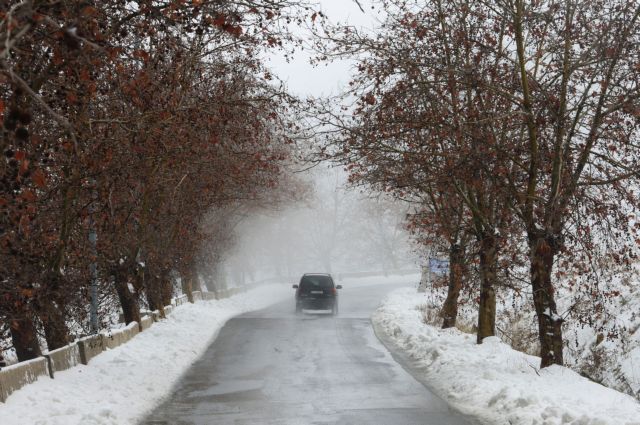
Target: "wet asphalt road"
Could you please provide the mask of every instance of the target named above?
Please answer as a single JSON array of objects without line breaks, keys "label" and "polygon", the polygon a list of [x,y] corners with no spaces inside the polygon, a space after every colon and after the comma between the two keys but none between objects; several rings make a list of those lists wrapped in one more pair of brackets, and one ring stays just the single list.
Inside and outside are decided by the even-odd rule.
[{"label": "wet asphalt road", "polygon": [[227,425],[263,424],[292,425],[322,424],[367,425],[466,425],[470,423],[459,415],[450,411],[447,405],[419,383],[396,362],[374,335],[369,318],[384,294],[398,286],[376,285],[345,288],[340,292],[340,314],[336,317],[326,314],[312,314],[294,315],[293,289],[291,299],[267,309],[233,318],[223,327],[217,339],[177,384],[172,395],[143,421],[144,425],[184,425],[188,424]]}]

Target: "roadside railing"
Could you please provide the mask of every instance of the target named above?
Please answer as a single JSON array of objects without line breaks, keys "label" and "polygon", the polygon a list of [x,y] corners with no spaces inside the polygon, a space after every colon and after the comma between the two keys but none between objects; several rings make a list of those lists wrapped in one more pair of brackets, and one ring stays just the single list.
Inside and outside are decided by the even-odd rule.
[{"label": "roadside railing", "polygon": [[[55,373],[66,370],[80,364],[88,365],[92,359],[107,349],[112,349],[129,341],[139,333],[149,329],[153,323],[160,320],[160,312],[156,310],[142,317],[140,323],[133,322],[123,328],[115,329],[82,338],[64,347],[51,351],[44,352],[42,356],[35,359],[4,367],[0,371],[0,402],[5,402],[9,395],[28,384],[34,382],[42,376],[47,376],[55,380]],[[217,300],[224,299],[245,291],[247,286],[222,289],[211,292],[192,291],[194,302],[205,300]],[[376,276],[382,275],[381,271],[373,272],[356,272],[336,273],[335,277],[339,280],[346,278],[354,278]],[[176,307],[188,303],[187,295],[182,295],[172,299],[172,304],[164,307],[165,316],[169,316]],[[403,275],[417,273],[415,269],[387,271],[387,275]],[[271,278],[258,282],[263,284],[287,281],[287,278]]]},{"label": "roadside railing", "polygon": [[[129,341],[139,333],[149,329],[153,323],[160,320],[160,312],[156,310],[142,317],[140,323],[133,322],[122,328],[111,330],[82,338],[64,347],[51,351],[46,351],[38,358],[8,366],[0,369],[0,402],[5,402],[12,393],[44,376],[55,379],[55,374],[81,364],[88,365],[91,360],[105,350],[115,348]],[[244,291],[246,288],[231,288],[214,292],[206,292],[196,291],[192,292],[194,302],[227,298]],[[172,304],[164,307],[165,316],[169,316],[175,308],[188,302],[186,294],[172,299]]]}]

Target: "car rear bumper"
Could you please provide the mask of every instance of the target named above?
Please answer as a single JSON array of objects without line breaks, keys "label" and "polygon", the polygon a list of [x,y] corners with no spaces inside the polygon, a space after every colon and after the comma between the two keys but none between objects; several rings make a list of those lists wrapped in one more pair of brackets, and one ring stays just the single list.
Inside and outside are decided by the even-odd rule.
[{"label": "car rear bumper", "polygon": [[320,298],[318,299],[301,299],[297,301],[299,308],[306,309],[328,310],[332,309],[336,302],[336,298]]}]

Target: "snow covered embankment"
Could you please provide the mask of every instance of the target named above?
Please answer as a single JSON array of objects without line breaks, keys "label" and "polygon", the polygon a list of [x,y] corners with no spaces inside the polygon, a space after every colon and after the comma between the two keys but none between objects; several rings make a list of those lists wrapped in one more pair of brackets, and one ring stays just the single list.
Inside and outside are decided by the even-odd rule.
[{"label": "snow covered embankment", "polygon": [[92,425],[120,425],[135,424],[152,408],[169,394],[172,386],[189,366],[201,355],[214,339],[227,320],[241,313],[266,307],[291,295],[289,285],[268,285],[223,300],[205,301],[178,306],[169,317],[134,337],[131,341],[114,349],[106,351],[94,358],[87,366],[81,365],[62,372],[56,372],[55,379],[42,378],[12,394],[5,404],[0,403],[0,424],[5,425],[71,425],[75,424]]},{"label": "snow covered embankment", "polygon": [[481,346],[475,343],[475,335],[465,334],[456,329],[443,330],[425,324],[422,317],[422,309],[425,303],[425,297],[409,287],[392,292],[373,315],[372,320],[377,331],[393,348],[406,354],[423,382],[460,412],[478,418],[482,423],[501,425],[554,425],[558,424],[585,425],[640,425],[640,404],[632,397],[592,382],[567,368],[554,366],[538,370],[540,359],[514,350],[495,337],[486,338]]}]

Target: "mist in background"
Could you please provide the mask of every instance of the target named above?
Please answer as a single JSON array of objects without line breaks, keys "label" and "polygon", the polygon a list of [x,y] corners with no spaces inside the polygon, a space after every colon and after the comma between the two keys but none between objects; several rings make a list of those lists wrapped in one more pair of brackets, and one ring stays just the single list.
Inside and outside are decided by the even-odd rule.
[{"label": "mist in background", "polygon": [[[223,232],[230,232],[230,243],[215,256],[216,269],[208,272],[216,287],[234,286],[274,279],[285,279],[295,283],[304,272],[333,273],[378,272],[384,274],[399,270],[418,269],[416,249],[404,227],[404,219],[408,211],[408,205],[392,199],[377,198],[346,187],[347,175],[341,169],[318,166],[297,175],[311,188],[306,200],[277,209],[251,213],[241,218],[233,229],[218,229]],[[315,53],[311,50],[297,50],[293,58],[280,51],[270,52],[266,64],[278,78],[283,81],[291,93],[302,98],[334,95],[344,89],[350,78],[354,60],[338,60],[318,65],[311,65]],[[369,30],[375,27],[380,18],[378,9],[371,9],[373,3],[368,0],[360,0],[361,9],[353,0],[322,0],[317,2],[317,7],[331,22],[340,22]],[[302,38],[311,39],[311,33],[302,27],[292,28]]]},{"label": "mist in background", "polygon": [[358,272],[379,272],[385,274],[400,270],[417,269],[417,258],[409,236],[403,224],[407,206],[396,201],[368,198],[357,190],[350,190],[345,187],[346,176],[340,169],[317,167],[307,172],[312,184],[312,190],[306,201],[279,210],[251,215],[239,222],[235,229],[232,246],[224,255],[217,271],[217,280],[224,280],[225,286],[236,286],[272,279],[285,279],[295,283],[303,273],[311,272],[339,274]]}]

